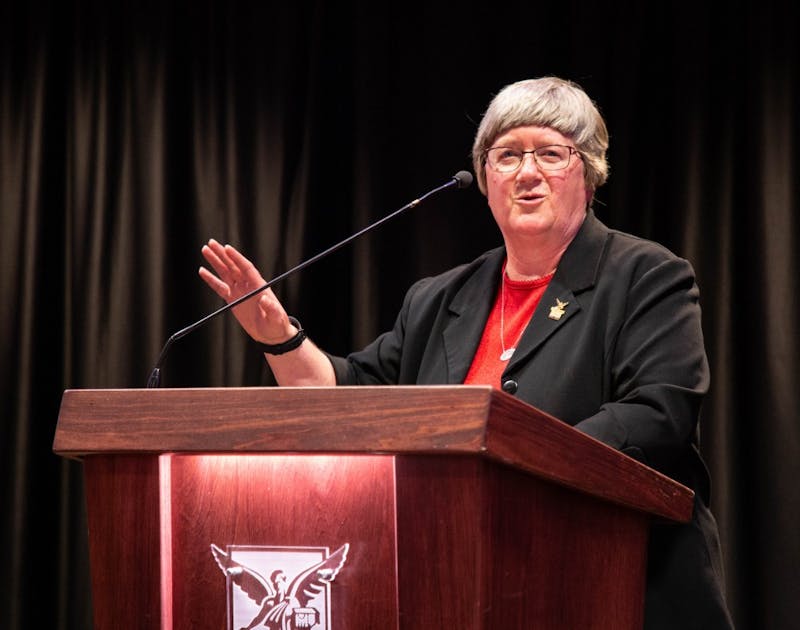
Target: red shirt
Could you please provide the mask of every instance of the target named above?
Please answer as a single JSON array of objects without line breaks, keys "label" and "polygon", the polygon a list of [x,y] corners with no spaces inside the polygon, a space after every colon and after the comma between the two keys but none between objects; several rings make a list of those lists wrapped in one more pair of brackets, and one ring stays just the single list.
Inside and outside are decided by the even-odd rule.
[{"label": "red shirt", "polygon": [[[504,288],[499,289],[495,302],[487,320],[480,343],[464,382],[466,384],[486,384],[501,389],[501,376],[508,362],[500,359],[504,349],[515,348],[521,337],[551,279],[553,274],[531,281],[515,281],[508,278],[503,270],[503,278]],[[501,342],[501,318],[503,338]],[[503,308],[503,297],[505,304]]]}]

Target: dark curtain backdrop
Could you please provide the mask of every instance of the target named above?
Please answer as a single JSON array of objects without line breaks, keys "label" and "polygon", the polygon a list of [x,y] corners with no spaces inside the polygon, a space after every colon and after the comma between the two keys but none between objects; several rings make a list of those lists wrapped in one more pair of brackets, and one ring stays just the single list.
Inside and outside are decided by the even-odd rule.
[{"label": "dark curtain backdrop", "polygon": [[[1,628],[88,628],[91,622],[86,531],[80,465],[55,456],[51,449],[61,395],[65,388],[142,388],[167,336],[221,305],[196,276],[201,246],[210,236],[238,245],[270,278],[468,168],[471,139],[492,93],[513,80],[554,73],[580,82],[599,105],[611,128],[611,180],[599,193],[598,215],[609,225],[660,241],[693,263],[698,274],[713,381],[702,420],[702,446],[715,478],[713,507],[721,525],[730,605],[740,629],[789,629],[800,619],[800,413],[800,313],[798,271],[800,252],[800,71],[796,13],[773,0],[714,10],[696,3],[622,1],[473,3],[387,2],[104,2],[4,3],[0,9],[0,324],[2,331],[0,448],[3,564],[0,612]],[[340,354],[359,346],[390,325],[411,281],[470,259],[501,241],[480,192],[446,192],[279,285],[278,292],[321,347]],[[163,386],[239,386],[271,383],[258,353],[228,314],[173,345],[164,367]]]}]

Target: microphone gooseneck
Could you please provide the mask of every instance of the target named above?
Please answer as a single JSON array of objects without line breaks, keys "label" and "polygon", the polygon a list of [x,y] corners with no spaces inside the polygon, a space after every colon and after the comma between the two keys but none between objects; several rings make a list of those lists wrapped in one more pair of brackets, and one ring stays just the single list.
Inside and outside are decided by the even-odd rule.
[{"label": "microphone gooseneck", "polygon": [[448,182],[429,191],[423,195],[325,250],[302,262],[292,268],[273,278],[260,287],[228,303],[197,321],[171,335],[163,346],[156,363],[149,377],[147,384],[147,388],[156,388],[160,386],[161,370],[168,351],[173,343],[225,312],[261,293],[278,282],[314,263],[366,233],[388,221],[406,210],[415,207],[432,195],[449,188],[455,187],[459,189],[467,188],[473,182],[473,175],[467,171],[458,171]]}]

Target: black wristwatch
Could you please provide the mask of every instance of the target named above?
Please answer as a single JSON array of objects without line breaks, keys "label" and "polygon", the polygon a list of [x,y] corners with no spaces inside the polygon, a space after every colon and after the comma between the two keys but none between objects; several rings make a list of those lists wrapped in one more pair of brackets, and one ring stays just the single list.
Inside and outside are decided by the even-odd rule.
[{"label": "black wristwatch", "polygon": [[261,348],[264,353],[275,355],[281,355],[294,350],[301,345],[307,336],[299,321],[295,317],[289,316],[289,322],[299,330],[296,334],[285,342],[278,344],[269,344],[261,343]]}]

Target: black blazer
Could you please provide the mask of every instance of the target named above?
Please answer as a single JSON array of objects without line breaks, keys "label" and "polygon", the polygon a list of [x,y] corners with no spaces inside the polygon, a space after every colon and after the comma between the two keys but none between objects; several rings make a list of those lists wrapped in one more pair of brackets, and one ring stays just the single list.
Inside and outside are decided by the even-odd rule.
[{"label": "black blazer", "polygon": [[[553,277],[498,384],[521,399],[686,484],[698,493],[695,520],[688,526],[669,526],[670,536],[693,527],[692,542],[683,552],[687,560],[674,567],[675,578],[686,582],[685,571],[703,573],[703,587],[689,599],[656,565],[661,549],[651,549],[650,571],[658,573],[648,584],[647,628],[691,628],[697,610],[706,628],[729,627],[721,595],[719,554],[715,522],[707,510],[710,492],[708,474],[697,449],[697,426],[701,402],[709,383],[708,365],[704,348],[698,290],[691,265],[658,244],[607,228],[590,211],[576,237],[566,250]],[[470,263],[415,283],[406,295],[393,329],[347,358],[331,357],[339,384],[462,384],[472,362],[498,288],[506,250],[498,247]],[[566,304],[560,318],[549,317],[556,300]],[[709,606],[697,598],[712,602],[712,610],[702,613]],[[658,626],[654,614],[665,623]]]}]

